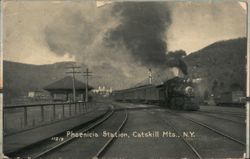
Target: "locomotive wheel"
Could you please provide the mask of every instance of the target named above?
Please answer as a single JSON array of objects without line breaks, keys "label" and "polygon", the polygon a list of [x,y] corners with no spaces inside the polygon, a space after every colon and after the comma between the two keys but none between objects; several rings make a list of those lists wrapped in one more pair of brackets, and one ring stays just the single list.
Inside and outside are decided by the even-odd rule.
[{"label": "locomotive wheel", "polygon": [[172,97],[170,104],[171,102],[170,108],[172,109],[183,110],[185,102],[184,103],[184,98],[174,97],[173,99]]},{"label": "locomotive wheel", "polygon": [[175,101],[176,100],[172,99],[170,101],[170,107],[171,109],[175,109]]},{"label": "locomotive wheel", "polygon": [[178,98],[177,98],[179,103],[178,104],[178,108],[181,110],[185,109],[184,108],[185,102],[185,98],[180,98],[182,97]]}]

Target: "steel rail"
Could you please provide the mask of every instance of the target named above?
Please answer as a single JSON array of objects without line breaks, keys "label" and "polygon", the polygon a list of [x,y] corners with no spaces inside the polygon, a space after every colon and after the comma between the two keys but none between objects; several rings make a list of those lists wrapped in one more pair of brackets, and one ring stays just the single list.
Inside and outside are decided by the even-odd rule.
[{"label": "steel rail", "polygon": [[202,158],[198,151],[186,140],[185,140],[183,136],[179,134],[181,133],[178,132],[180,132],[173,124],[168,121],[168,122],[164,119],[163,121],[172,128],[173,128],[175,132],[176,132],[179,137],[180,135],[180,137],[185,144],[188,145],[188,146],[194,153],[199,159],[203,159]]},{"label": "steel rail", "polygon": [[222,119],[223,120],[232,122],[240,124],[247,124],[244,122],[234,120],[221,117],[219,117],[214,114],[207,114],[203,112],[199,112],[198,114],[205,115],[206,116],[213,117],[218,119]]},{"label": "steel rail", "polygon": [[[46,150],[39,153],[32,157],[32,159],[36,159],[41,158],[41,157],[46,155],[51,152],[65,145],[71,141],[72,141],[77,138],[74,137],[71,137],[66,140]],[[109,118],[114,114],[114,110],[112,108],[112,111],[107,115],[100,120],[99,119],[96,123],[95,121],[94,123],[83,130],[79,130],[76,132],[83,133],[87,132],[89,131],[101,124]]]},{"label": "steel rail", "polygon": [[160,116],[161,121],[162,121],[172,128],[176,133],[182,140],[191,150],[193,152],[194,152],[195,155],[200,159],[202,159],[202,157],[196,149],[186,140],[185,139],[181,134],[179,130],[177,130],[179,129],[175,127],[170,121],[165,119],[161,117]]},{"label": "steel rail", "polygon": [[176,113],[166,110],[166,112],[168,112],[172,114],[174,114],[183,118],[197,124],[202,126],[218,134],[231,140],[238,143],[239,144],[243,146],[245,146],[247,145],[243,142],[239,140],[234,138],[235,137],[231,137],[231,136],[224,133],[205,124],[201,122],[199,122],[187,117],[185,117],[182,115],[180,115]]},{"label": "steel rail", "polygon": [[242,115],[239,113],[223,112],[209,111],[203,111],[199,110],[199,112],[211,113],[212,115],[212,113],[217,114],[222,114],[226,115],[233,116],[241,118],[245,118],[247,116]]},{"label": "steel rail", "polygon": [[[115,139],[115,138],[113,135],[104,145],[95,155],[93,158],[93,159],[97,159],[101,157],[111,144]],[[128,115],[126,111],[125,117],[122,122],[121,124],[115,132],[115,134],[116,134],[121,131],[121,130],[124,126],[128,118]]]}]

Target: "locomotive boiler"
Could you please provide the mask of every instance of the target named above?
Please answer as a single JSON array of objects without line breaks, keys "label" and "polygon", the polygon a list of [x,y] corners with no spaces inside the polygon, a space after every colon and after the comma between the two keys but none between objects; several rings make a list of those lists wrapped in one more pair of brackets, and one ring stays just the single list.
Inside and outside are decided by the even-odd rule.
[{"label": "locomotive boiler", "polygon": [[159,85],[156,85],[150,84],[136,87],[123,90],[115,91],[113,92],[113,96],[114,100],[119,101],[138,103],[158,104],[158,105],[170,108],[170,109],[185,110],[198,110],[199,106],[195,103],[195,99],[194,88],[192,80],[186,77],[175,77],[171,79],[170,79]]}]

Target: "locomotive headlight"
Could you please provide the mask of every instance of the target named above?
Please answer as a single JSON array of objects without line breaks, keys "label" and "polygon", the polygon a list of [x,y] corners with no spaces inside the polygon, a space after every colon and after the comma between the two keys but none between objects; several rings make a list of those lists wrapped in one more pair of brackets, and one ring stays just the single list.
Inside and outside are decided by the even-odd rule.
[{"label": "locomotive headlight", "polygon": [[187,86],[185,89],[185,94],[189,96],[193,95],[194,94],[194,90],[191,86]]}]

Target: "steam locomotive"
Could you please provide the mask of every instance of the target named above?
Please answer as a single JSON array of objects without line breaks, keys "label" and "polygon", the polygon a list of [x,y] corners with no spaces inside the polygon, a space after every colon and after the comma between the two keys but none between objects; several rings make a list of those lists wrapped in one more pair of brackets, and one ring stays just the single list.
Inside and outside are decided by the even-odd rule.
[{"label": "steam locomotive", "polygon": [[167,107],[171,109],[182,110],[197,110],[200,108],[199,107],[195,102],[194,88],[192,80],[186,77],[175,77],[171,79],[170,79],[159,85],[156,85],[150,84],[136,87],[123,90],[115,91],[113,92],[113,96],[114,100],[119,101],[138,103],[143,103],[156,104]]}]

